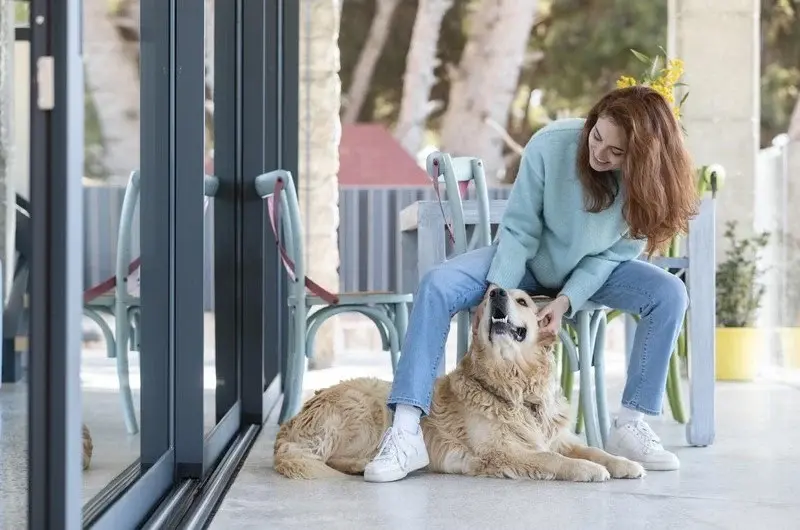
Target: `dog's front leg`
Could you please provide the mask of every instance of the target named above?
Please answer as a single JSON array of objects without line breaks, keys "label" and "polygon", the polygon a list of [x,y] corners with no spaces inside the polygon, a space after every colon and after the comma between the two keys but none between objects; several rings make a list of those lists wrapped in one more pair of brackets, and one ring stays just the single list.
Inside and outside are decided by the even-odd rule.
[{"label": "dog's front leg", "polygon": [[599,464],[607,469],[613,478],[639,478],[644,477],[646,473],[643,467],[637,463],[625,458],[612,455],[600,449],[583,445],[578,442],[565,445],[561,453],[568,457],[590,461]]},{"label": "dog's front leg", "polygon": [[583,482],[598,482],[610,479],[608,470],[601,465],[585,460],[572,459],[555,452],[537,452],[520,448],[510,448],[506,450],[492,451],[475,460],[467,474],[510,478],[514,479],[525,478],[544,480],[561,480]]}]

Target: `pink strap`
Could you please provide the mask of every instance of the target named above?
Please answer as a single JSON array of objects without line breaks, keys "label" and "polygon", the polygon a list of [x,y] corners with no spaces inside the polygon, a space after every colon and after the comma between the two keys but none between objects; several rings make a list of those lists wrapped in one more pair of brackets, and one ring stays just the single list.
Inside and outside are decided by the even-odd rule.
[{"label": "pink strap", "polygon": [[[279,178],[276,182],[273,194],[266,199],[267,210],[275,240],[286,272],[293,281],[297,280],[294,263],[290,258],[280,238],[278,227],[279,225],[279,215],[280,195],[284,185],[283,180]],[[304,283],[307,289],[324,300],[327,304],[335,305],[339,304],[339,300],[338,296],[328,291],[318,284],[306,276],[304,279]]]},{"label": "pink strap", "polygon": [[[442,200],[439,189],[438,182],[439,184],[438,178],[440,173],[439,160],[434,159],[433,162],[434,171],[435,175],[431,177],[434,190],[438,200],[443,217],[445,220],[446,230],[448,234],[451,244],[455,244],[455,239],[453,226],[447,219],[444,209]],[[459,194],[462,200],[467,198],[468,194],[469,181],[458,181],[458,186]]]}]

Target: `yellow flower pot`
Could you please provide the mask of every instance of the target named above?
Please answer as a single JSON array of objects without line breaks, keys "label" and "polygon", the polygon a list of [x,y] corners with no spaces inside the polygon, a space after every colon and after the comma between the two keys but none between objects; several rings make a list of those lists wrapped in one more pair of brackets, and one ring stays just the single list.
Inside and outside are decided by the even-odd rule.
[{"label": "yellow flower pot", "polygon": [[763,347],[763,333],[761,329],[753,328],[716,328],[716,350],[715,354],[716,366],[715,374],[718,381],[751,381],[756,378],[758,367],[758,356]]},{"label": "yellow flower pot", "polygon": [[796,327],[792,328],[780,328],[779,333],[782,351],[784,356],[784,364],[786,368],[796,369],[800,369],[800,327]]}]

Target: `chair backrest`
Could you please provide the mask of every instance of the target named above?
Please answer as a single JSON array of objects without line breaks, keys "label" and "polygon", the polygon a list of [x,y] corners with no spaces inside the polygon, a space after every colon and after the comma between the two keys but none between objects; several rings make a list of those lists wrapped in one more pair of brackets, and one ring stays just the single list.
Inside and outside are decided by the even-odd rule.
[{"label": "chair backrest", "polygon": [[330,304],[339,304],[339,298],[306,276],[303,251],[303,231],[300,214],[300,209],[295,186],[291,173],[285,170],[277,170],[257,176],[255,180],[256,192],[261,199],[266,200],[268,213],[283,265],[291,281],[292,294],[298,302],[298,307],[303,307],[307,289]]},{"label": "chair backrest", "polygon": [[[129,178],[124,196],[118,231],[116,267],[115,273],[117,284],[117,289],[122,289],[125,283],[124,279],[132,275],[140,267],[140,258],[132,258],[132,231],[136,206],[140,198],[140,170],[133,170]],[[207,212],[210,200],[216,195],[219,187],[218,177],[211,175],[204,174],[204,216]]]},{"label": "chair backrest", "polygon": [[[453,232],[455,252],[459,254],[477,246],[487,246],[491,244],[491,230],[489,220],[489,203],[484,168],[482,160],[476,157],[451,157],[448,153],[438,152],[430,153],[426,160],[426,167],[428,175],[434,182],[434,187],[444,182],[446,191],[446,200],[450,207],[454,225]],[[471,241],[467,241],[464,219],[463,199],[468,197],[469,182],[474,185],[478,209],[478,223]]]},{"label": "chair backrest", "polygon": [[269,219],[276,237],[285,250],[284,263],[288,270],[289,274],[301,278],[305,275],[303,244],[303,228],[300,215],[300,209],[295,186],[291,172],[284,170],[275,170],[256,177],[255,182],[256,193],[261,198],[267,201]]}]

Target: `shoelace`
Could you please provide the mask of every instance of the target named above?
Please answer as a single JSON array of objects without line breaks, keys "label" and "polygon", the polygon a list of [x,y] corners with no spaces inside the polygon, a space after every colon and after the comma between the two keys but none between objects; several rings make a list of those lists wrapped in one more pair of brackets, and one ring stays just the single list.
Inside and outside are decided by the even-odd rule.
[{"label": "shoelace", "polygon": [[633,432],[635,437],[645,445],[645,451],[649,452],[655,449],[662,449],[661,442],[659,438],[646,422],[640,420],[630,424],[630,428]]},{"label": "shoelace", "polygon": [[403,435],[397,431],[399,429],[391,428],[384,433],[380,446],[379,454],[376,456],[376,460],[398,460],[404,466],[407,459],[407,454],[401,450],[400,439]]}]

